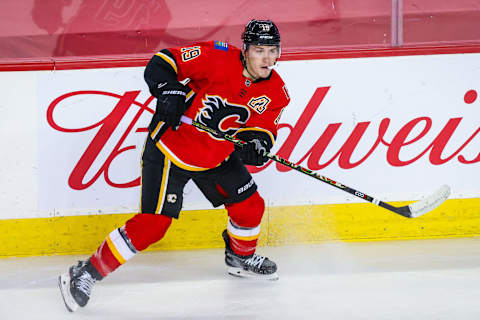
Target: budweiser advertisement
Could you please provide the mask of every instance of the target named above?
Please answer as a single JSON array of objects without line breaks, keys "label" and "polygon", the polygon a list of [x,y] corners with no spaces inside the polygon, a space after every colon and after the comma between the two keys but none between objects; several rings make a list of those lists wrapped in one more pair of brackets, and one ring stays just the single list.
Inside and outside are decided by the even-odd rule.
[{"label": "budweiser advertisement", "polygon": [[[368,58],[280,62],[277,71],[284,77],[292,101],[280,118],[278,136],[273,152],[283,158],[319,173],[331,179],[386,201],[419,199],[441,185],[448,184],[452,189],[451,198],[480,198],[480,82],[480,54],[459,54],[449,55]],[[137,212],[140,193],[140,158],[148,124],[155,108],[155,100],[151,97],[143,80],[143,68],[118,68],[45,72],[24,72],[20,74],[0,74],[7,96],[8,116],[16,122],[1,127],[3,131],[16,137],[2,142],[2,150],[10,155],[2,161],[3,176],[17,181],[0,185],[0,194],[10,200],[3,204],[5,215],[0,218]],[[269,162],[265,166],[250,168],[268,206],[358,202],[362,200],[276,163]],[[190,182],[185,189],[184,209],[208,209],[212,207]],[[9,76],[19,77],[19,81],[6,81]],[[27,143],[28,147],[19,146],[21,142]]]}]

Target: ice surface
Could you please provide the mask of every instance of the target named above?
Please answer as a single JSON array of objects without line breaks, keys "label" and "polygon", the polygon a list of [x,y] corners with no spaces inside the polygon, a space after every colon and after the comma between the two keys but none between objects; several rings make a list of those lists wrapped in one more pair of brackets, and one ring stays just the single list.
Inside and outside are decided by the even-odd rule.
[{"label": "ice surface", "polygon": [[61,256],[0,259],[0,319],[116,319],[235,319],[342,319],[420,320],[427,319],[480,319],[480,238],[452,239],[346,243],[338,242],[309,245],[258,248],[259,253],[268,256],[278,263],[280,281],[255,281],[236,278],[225,274],[222,249],[141,253],[94,287],[93,295],[88,305],[72,315],[66,311],[57,286],[57,276],[78,260],[88,256]]}]

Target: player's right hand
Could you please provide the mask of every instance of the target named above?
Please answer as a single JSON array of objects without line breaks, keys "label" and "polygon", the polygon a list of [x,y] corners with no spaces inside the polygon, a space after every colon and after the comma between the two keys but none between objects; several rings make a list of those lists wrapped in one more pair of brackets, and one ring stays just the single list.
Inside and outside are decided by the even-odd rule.
[{"label": "player's right hand", "polygon": [[179,127],[181,121],[181,117],[184,113],[186,109],[186,104],[185,102],[188,89],[184,85],[177,81],[175,82],[166,82],[158,84],[158,88],[159,94],[157,100],[156,112],[160,121],[163,121],[167,127],[171,126],[174,131]]}]

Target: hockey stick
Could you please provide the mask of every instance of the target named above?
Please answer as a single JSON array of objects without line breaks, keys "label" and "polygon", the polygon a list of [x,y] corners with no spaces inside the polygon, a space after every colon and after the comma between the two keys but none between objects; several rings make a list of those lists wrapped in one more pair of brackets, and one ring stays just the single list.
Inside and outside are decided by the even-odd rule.
[{"label": "hockey stick", "polygon": [[[436,208],[447,199],[450,194],[450,187],[446,185],[441,186],[436,192],[423,199],[405,206],[400,207],[396,207],[338,182],[284,159],[275,154],[266,153],[266,157],[281,164],[321,181],[364,200],[408,218],[416,218]],[[181,121],[207,132],[217,137],[233,143],[239,147],[247,143],[227,134],[215,130],[185,116],[182,116]]]}]

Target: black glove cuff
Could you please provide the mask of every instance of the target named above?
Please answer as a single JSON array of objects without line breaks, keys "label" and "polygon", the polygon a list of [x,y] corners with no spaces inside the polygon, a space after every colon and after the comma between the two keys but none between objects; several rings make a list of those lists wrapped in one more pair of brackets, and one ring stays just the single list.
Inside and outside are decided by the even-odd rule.
[{"label": "black glove cuff", "polygon": [[177,81],[173,81],[175,82],[166,82],[160,83],[156,86],[160,96],[181,96],[186,97],[186,96],[188,89],[181,83]]}]

